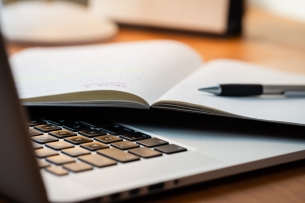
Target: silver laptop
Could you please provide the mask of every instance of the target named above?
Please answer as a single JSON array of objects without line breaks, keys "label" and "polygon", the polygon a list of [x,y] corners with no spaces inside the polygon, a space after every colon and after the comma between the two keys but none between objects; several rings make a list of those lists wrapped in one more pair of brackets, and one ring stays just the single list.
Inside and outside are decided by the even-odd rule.
[{"label": "silver laptop", "polygon": [[175,112],[165,112],[107,109],[89,109],[87,114],[78,113],[69,115],[59,108],[33,110],[29,119],[25,117],[17,95],[4,47],[1,35],[0,51],[0,93],[1,97],[0,104],[1,119],[0,126],[2,139],[0,143],[0,161],[1,165],[0,188],[0,193],[8,198],[21,202],[114,202],[156,193],[252,170],[297,160],[305,158],[305,139],[297,135],[304,135],[304,128],[254,122],[199,115],[184,114]]}]

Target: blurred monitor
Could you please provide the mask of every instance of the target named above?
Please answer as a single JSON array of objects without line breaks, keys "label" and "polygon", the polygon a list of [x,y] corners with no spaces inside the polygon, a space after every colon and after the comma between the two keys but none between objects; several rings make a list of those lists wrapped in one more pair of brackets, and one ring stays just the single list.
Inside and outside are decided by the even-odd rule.
[{"label": "blurred monitor", "polygon": [[243,0],[171,0],[110,0],[90,0],[89,3],[91,11],[96,15],[107,16],[119,23],[125,25],[130,25],[168,29],[180,30],[222,36],[232,35],[241,33],[242,22],[243,4]]}]

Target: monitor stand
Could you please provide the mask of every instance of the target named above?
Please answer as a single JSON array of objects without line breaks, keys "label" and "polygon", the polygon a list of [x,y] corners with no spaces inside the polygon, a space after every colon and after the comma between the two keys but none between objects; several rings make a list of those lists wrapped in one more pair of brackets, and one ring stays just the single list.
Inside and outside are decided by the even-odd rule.
[{"label": "monitor stand", "polygon": [[7,40],[12,42],[32,44],[44,44],[48,45],[61,44],[74,44],[95,43],[99,41],[108,39],[114,36],[117,32],[118,28],[112,21],[104,17],[103,18],[95,16],[85,7],[74,3],[54,1],[22,1],[14,3],[8,4],[2,7],[2,31]]}]

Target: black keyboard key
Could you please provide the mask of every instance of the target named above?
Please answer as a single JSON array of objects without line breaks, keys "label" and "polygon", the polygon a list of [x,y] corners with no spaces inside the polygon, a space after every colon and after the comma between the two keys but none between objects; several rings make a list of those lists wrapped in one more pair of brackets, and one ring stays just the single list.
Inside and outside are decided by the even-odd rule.
[{"label": "black keyboard key", "polygon": [[145,139],[151,138],[151,136],[145,134],[140,132],[134,132],[136,133],[125,134],[127,135],[123,135],[119,136],[130,141],[135,141]]},{"label": "black keyboard key", "polygon": [[75,122],[73,123],[66,124],[62,127],[64,128],[72,131],[75,132],[79,131],[84,130],[90,129],[91,128],[87,126],[78,122]]},{"label": "black keyboard key", "polygon": [[57,155],[59,156],[55,156],[47,157],[46,160],[52,163],[59,165],[68,163],[75,162],[74,158],[68,157],[70,156],[62,155]]},{"label": "black keyboard key", "polygon": [[51,118],[47,120],[49,121],[49,122],[55,125],[62,126],[69,123],[73,123],[77,122],[77,120],[71,119],[55,118]]},{"label": "black keyboard key", "polygon": [[58,155],[58,152],[55,151],[47,148],[43,148],[35,150],[35,152],[36,156],[40,158],[44,158],[50,156]]},{"label": "black keyboard key", "polygon": [[58,139],[52,136],[48,135],[39,135],[41,136],[37,136],[31,137],[32,140],[41,144],[45,144],[45,143],[58,141]]},{"label": "black keyboard key", "polygon": [[114,135],[118,135],[130,133],[135,132],[135,131],[125,127],[118,125],[107,125],[109,126],[105,126],[98,129],[100,129],[109,133],[110,134]]},{"label": "black keyboard key", "polygon": [[135,161],[141,159],[138,156],[130,154],[115,148],[107,148],[109,149],[104,149],[96,151],[98,152],[98,153],[113,159],[118,161],[121,162],[125,163],[126,162]]},{"label": "black keyboard key", "polygon": [[71,131],[65,130],[60,130],[58,131],[53,131],[49,133],[49,134],[59,138],[63,138],[67,137],[74,136],[77,134]]},{"label": "black keyboard key", "polygon": [[103,144],[99,142],[91,142],[89,143],[81,144],[80,146],[89,150],[93,151],[102,149],[109,148],[109,146],[105,144]]},{"label": "black keyboard key", "polygon": [[49,124],[44,124],[46,125],[40,125],[33,127],[38,130],[46,133],[47,132],[55,131],[57,130],[61,130],[61,128],[57,126]]},{"label": "black keyboard key", "polygon": [[154,147],[164,145],[170,144],[166,141],[162,140],[158,138],[150,138],[152,139],[147,139],[139,141],[136,143],[143,145],[147,147]]},{"label": "black keyboard key", "polygon": [[164,153],[169,154],[180,152],[187,151],[187,149],[176,145],[175,144],[172,144],[168,145],[161,146],[154,148],[156,150]]},{"label": "black keyboard key", "polygon": [[40,131],[33,129],[28,129],[28,132],[30,136],[35,136],[42,135],[44,134]]},{"label": "black keyboard key", "polygon": [[158,156],[160,156],[163,154],[155,150],[149,148],[143,147],[140,148],[132,149],[128,151],[128,152],[139,156],[145,158],[150,158]]},{"label": "black keyboard key", "polygon": [[99,136],[106,135],[106,132],[99,130],[94,129],[91,129],[87,130],[79,131],[79,133],[83,135],[91,138],[94,137]]},{"label": "black keyboard key", "polygon": [[111,125],[112,123],[112,122],[105,120],[101,119],[97,119],[95,120],[81,120],[80,122],[91,127],[97,128],[98,127],[106,126],[107,125]]},{"label": "black keyboard key", "polygon": [[119,142],[116,142],[111,144],[111,146],[113,146],[122,150],[125,150],[134,148],[139,147],[139,145],[135,143],[128,141],[123,141]]},{"label": "black keyboard key", "polygon": [[73,148],[71,148],[62,150],[62,152],[73,157],[75,157],[83,155],[90,154],[91,152],[85,149],[77,147]]},{"label": "black keyboard key", "polygon": [[89,142],[92,142],[92,139],[84,137],[85,136],[72,136],[74,137],[69,137],[64,139],[64,140],[69,142],[73,144],[77,144],[75,145]]},{"label": "black keyboard key", "polygon": [[68,171],[60,167],[56,166],[49,166],[51,167],[47,167],[46,170],[49,172],[59,176],[68,175]]},{"label": "black keyboard key", "polygon": [[70,163],[63,165],[64,168],[75,173],[89,170],[91,170],[94,168],[90,165],[82,162],[78,162],[74,163]]},{"label": "black keyboard key", "polygon": [[67,142],[59,141],[60,142],[55,142],[47,143],[46,146],[52,148],[56,150],[60,150],[68,148],[71,148],[75,146]]},{"label": "black keyboard key", "polygon": [[112,135],[106,135],[102,136],[96,137],[94,139],[96,140],[104,143],[107,144],[114,142],[123,141],[121,140],[124,140],[119,137]]},{"label": "black keyboard key", "polygon": [[44,161],[38,160],[37,160],[39,168],[43,168],[51,166],[50,165],[50,164]]},{"label": "black keyboard key", "polygon": [[43,148],[43,146],[36,143],[32,142],[32,145],[34,149],[38,149]]},{"label": "black keyboard key", "polygon": [[40,114],[39,116],[35,116],[31,118],[34,119],[38,119],[43,121],[47,121],[50,117],[50,115],[43,115],[41,116]]},{"label": "black keyboard key", "polygon": [[114,165],[118,164],[117,163],[117,162],[113,160],[97,154],[92,154],[90,155],[86,155],[78,157],[80,160],[88,163],[97,167],[104,167]]},{"label": "black keyboard key", "polygon": [[46,122],[42,120],[38,119],[32,119],[26,123],[29,125],[27,126],[32,127],[37,125],[41,125],[46,124]]}]

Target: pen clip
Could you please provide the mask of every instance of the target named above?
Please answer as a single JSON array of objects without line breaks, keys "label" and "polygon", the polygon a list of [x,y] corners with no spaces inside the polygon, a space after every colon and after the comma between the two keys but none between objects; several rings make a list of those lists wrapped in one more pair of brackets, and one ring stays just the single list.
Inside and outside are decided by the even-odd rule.
[{"label": "pen clip", "polygon": [[285,91],[284,94],[285,96],[290,97],[305,97],[305,91]]}]

